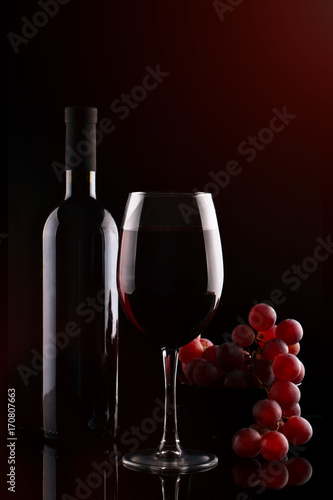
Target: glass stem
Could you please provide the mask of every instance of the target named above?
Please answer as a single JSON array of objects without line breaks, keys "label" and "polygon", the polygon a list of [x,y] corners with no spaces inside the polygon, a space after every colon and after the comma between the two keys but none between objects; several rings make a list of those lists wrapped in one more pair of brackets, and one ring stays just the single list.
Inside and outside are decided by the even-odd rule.
[{"label": "glass stem", "polygon": [[163,348],[162,351],[164,372],[165,390],[164,424],[163,436],[158,449],[158,454],[166,457],[167,458],[176,458],[180,456],[182,451],[178,437],[177,424],[176,397],[176,382],[178,359],[178,349]]}]

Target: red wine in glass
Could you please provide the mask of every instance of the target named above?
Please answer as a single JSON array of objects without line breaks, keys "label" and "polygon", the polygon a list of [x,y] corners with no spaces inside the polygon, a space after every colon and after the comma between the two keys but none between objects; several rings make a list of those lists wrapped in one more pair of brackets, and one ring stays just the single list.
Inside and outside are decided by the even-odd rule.
[{"label": "red wine in glass", "polygon": [[[221,277],[216,275],[216,270],[208,264],[219,259],[219,233],[217,229],[204,229],[197,227],[181,227],[163,226],[161,227],[146,227],[130,230],[124,230],[122,234],[119,278],[122,302],[125,313],[149,339],[149,341],[162,347],[178,348],[188,343],[201,333],[210,321],[217,307],[221,291]],[[135,278],[129,281],[124,274],[128,268],[135,269]]]}]

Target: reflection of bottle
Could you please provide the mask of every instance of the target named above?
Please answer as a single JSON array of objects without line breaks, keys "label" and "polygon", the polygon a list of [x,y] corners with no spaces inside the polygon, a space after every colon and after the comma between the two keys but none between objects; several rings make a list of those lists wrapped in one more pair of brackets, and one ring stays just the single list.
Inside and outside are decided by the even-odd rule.
[{"label": "reflection of bottle", "polygon": [[111,450],[100,450],[85,448],[56,448],[45,445],[43,451],[43,500],[56,500],[85,499],[92,498],[95,500],[119,500],[119,492],[118,488],[119,482],[118,470],[119,464],[119,452],[115,444]]},{"label": "reflection of bottle", "polygon": [[56,454],[56,449],[46,445],[45,444],[43,452],[43,500],[57,500],[56,474],[56,463],[57,459]]},{"label": "reflection of bottle", "polygon": [[66,144],[66,198],[50,215],[45,223],[43,235],[43,424],[45,436],[49,438],[87,438],[102,435],[107,430],[113,431],[117,422],[117,356],[118,298],[116,284],[116,266],[118,246],[118,235],[115,223],[111,216],[96,199],[95,189],[96,161],[96,132],[97,112],[96,108],[66,107],[65,115],[67,127]]}]

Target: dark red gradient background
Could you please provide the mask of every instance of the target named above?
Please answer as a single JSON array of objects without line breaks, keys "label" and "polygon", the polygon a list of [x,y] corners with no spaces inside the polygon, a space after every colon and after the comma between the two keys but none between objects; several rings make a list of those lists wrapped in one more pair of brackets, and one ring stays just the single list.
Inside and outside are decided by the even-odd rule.
[{"label": "dark red gradient background", "polygon": [[[333,41],[333,4],[331,0],[245,0],[221,21],[211,0],[158,1],[143,0],[139,2],[94,0],[72,0],[16,54],[7,39],[4,51],[8,63],[9,175],[9,235],[7,243],[9,251],[9,377],[19,393],[20,419],[31,427],[40,425],[40,377],[34,378],[25,390],[15,368],[31,361],[31,349],[41,350],[41,232],[47,214],[64,195],[64,183],[60,183],[51,167],[52,161],[62,162],[64,157],[64,135],[63,108],[69,105],[90,105],[99,107],[99,117],[111,118],[117,129],[105,137],[98,149],[98,195],[120,224],[128,192],[135,190],[203,190],[211,178],[209,173],[222,171],[230,160],[237,160],[242,170],[215,198],[225,258],[225,286],[219,310],[206,334],[216,342],[236,325],[238,316],[245,318],[254,301],[268,300],[273,289],[281,289],[287,300],[276,307],[279,320],[293,316],[303,324],[305,332],[300,357],[308,370],[302,398],[302,408],[310,414],[321,415],[325,410],[324,387],[332,352],[327,345],[330,340],[331,274],[333,255],[293,291],[281,281],[282,274],[312,255],[319,236],[325,240],[332,231],[331,190],[332,181]],[[144,415],[160,385],[153,373],[159,370],[161,362],[122,317],[121,371],[123,384],[122,406],[126,421],[131,407],[133,421]],[[169,75],[124,121],[110,110],[112,102],[142,82],[148,65],[154,69],[158,64]],[[285,106],[296,118],[250,163],[237,151],[239,144],[269,124],[274,108],[282,111]],[[20,34],[23,15],[30,19],[39,8],[36,1],[14,1],[7,17],[6,34],[10,31]]]}]

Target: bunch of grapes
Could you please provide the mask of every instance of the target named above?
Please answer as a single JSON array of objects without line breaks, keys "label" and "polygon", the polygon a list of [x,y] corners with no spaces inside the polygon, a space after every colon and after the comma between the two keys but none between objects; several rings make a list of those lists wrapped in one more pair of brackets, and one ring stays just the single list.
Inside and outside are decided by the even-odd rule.
[{"label": "bunch of grapes", "polygon": [[253,458],[260,453],[268,461],[278,461],[287,456],[289,444],[304,445],[312,437],[312,428],[309,422],[302,417],[299,402],[301,394],[298,386],[304,378],[305,370],[303,363],[297,358],[300,348],[300,341],[303,336],[303,329],[299,322],[293,319],[285,320],[276,325],[277,312],[270,306],[263,303],[254,306],[249,313],[249,325],[239,324],[232,332],[232,341],[215,345],[209,340],[198,337],[188,344],[180,348],[179,355],[183,372],[183,382],[193,385],[210,386],[222,386],[226,388],[245,388],[251,385],[265,390],[266,398],[259,401],[253,407],[254,424],[237,432],[233,437],[232,446],[235,453],[240,457]]}]

